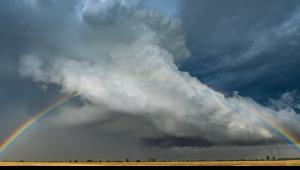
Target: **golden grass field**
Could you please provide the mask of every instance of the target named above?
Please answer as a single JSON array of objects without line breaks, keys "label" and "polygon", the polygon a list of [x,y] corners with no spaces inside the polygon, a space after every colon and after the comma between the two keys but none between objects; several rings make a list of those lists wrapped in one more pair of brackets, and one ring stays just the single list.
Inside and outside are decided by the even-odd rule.
[{"label": "golden grass field", "polygon": [[300,160],[291,160],[289,161],[214,161],[192,162],[83,162],[73,163],[65,162],[50,162],[52,163],[46,162],[0,162],[0,166],[300,166]]}]

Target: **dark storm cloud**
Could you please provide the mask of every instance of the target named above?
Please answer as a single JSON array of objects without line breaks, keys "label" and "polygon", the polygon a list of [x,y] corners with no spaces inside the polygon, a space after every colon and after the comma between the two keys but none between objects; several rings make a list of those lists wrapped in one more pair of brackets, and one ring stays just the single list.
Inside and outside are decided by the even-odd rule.
[{"label": "dark storm cloud", "polygon": [[181,14],[188,37],[188,43],[193,55],[182,68],[189,71],[203,81],[217,89],[225,92],[238,91],[243,95],[250,96],[262,101],[266,101],[270,96],[274,97],[289,90],[298,89],[300,84],[299,77],[299,68],[300,60],[299,56],[300,30],[300,2],[296,0],[279,1],[281,0],[255,0],[251,1],[243,0],[230,0],[226,1],[204,0],[187,0],[181,2],[180,9]]},{"label": "dark storm cloud", "polygon": [[[34,102],[36,105],[45,104],[39,99],[43,98],[46,101],[57,94],[53,94],[53,92],[58,92],[57,87],[50,85],[48,93],[41,89],[38,84],[35,83],[28,79],[22,79],[18,71],[19,65],[19,57],[25,53],[41,50],[54,53],[59,46],[53,45],[57,43],[58,39],[51,39],[52,35],[62,32],[60,25],[66,22],[62,17],[58,17],[62,12],[70,8],[68,2],[63,2],[59,5],[56,3],[50,3],[53,1],[18,1],[2,0],[0,7],[0,22],[1,24],[0,31],[0,90],[1,116],[5,115],[4,108],[16,105],[20,107],[26,107],[26,105],[33,105]],[[28,107],[28,112],[32,112],[35,108]],[[47,6],[51,6],[52,5],[54,10],[50,10]],[[47,13],[47,15],[41,15],[43,14]],[[42,45],[45,48],[41,48]],[[25,100],[29,98],[31,100]]]},{"label": "dark storm cloud", "polygon": [[[62,92],[80,94],[70,104],[57,110],[57,113],[47,117],[50,129],[38,133],[22,145],[24,153],[14,152],[10,153],[14,159],[26,156],[36,159],[64,158],[79,154],[81,158],[98,157],[104,148],[106,155],[119,157],[121,148],[123,156],[131,152],[147,151],[147,146],[172,147],[183,147],[188,146],[197,147],[243,145],[255,145],[274,141],[279,142],[278,136],[255,115],[258,111],[276,116],[276,119],[297,132],[299,125],[294,112],[290,109],[285,115],[281,114],[289,105],[276,110],[262,107],[251,99],[241,97],[237,94],[226,97],[186,73],[180,71],[176,64],[190,56],[189,48],[195,53],[183,68],[187,69],[209,84],[220,89],[246,92],[242,89],[255,86],[264,87],[273,81],[261,82],[282,59],[280,56],[285,56],[285,52],[276,52],[281,47],[294,48],[297,44],[297,37],[289,45],[281,41],[295,36],[298,30],[297,8],[289,4],[288,8],[280,2],[274,4],[265,19],[260,18],[266,14],[263,8],[272,3],[252,2],[234,4],[219,2],[217,12],[211,1],[182,1],[182,16],[188,35],[189,43],[186,47],[185,34],[179,21],[162,16],[158,13],[142,9],[148,4],[133,0],[86,1],[36,0],[24,1],[2,0],[0,7],[0,46],[0,97],[1,117],[14,112],[14,118],[19,113],[30,114],[46,105]],[[288,69],[276,69],[277,73],[296,71],[297,59],[282,62],[296,67]],[[167,9],[153,3],[148,8],[162,10]],[[173,8],[161,13],[171,16],[175,15]],[[25,153],[36,146],[40,148],[30,155]],[[52,137],[55,144],[48,147],[45,145]],[[289,80],[294,82],[299,74],[294,73]],[[283,13],[280,17],[272,18],[279,10]],[[5,121],[1,126],[9,127],[10,121]],[[51,154],[39,158],[42,152]],[[271,57],[275,51],[278,57]],[[260,73],[266,76],[256,78]],[[68,134],[56,134],[57,131]],[[12,107],[20,110],[11,111]],[[254,91],[251,95],[256,97]],[[45,136],[49,134],[54,137]],[[263,53],[265,57],[260,57]]]},{"label": "dark storm cloud", "polygon": [[[19,59],[22,54],[32,50],[36,50],[43,44],[50,41],[50,38],[40,35],[47,35],[44,33],[49,32],[49,35],[56,31],[52,26],[54,22],[54,19],[44,19],[41,15],[37,15],[38,10],[33,10],[34,4],[29,1],[19,1],[1,0],[0,11],[0,60],[0,116],[1,122],[0,124],[1,128],[0,137],[1,141],[6,137],[32,114],[36,112],[44,105],[44,106],[54,97],[59,95],[59,89],[53,85],[49,86],[48,93],[37,84],[28,79],[21,79],[18,71],[19,63]],[[44,6],[46,5],[46,1],[41,1],[34,5]],[[56,18],[55,22],[59,22]]]},{"label": "dark storm cloud", "polygon": [[167,137],[159,138],[147,138],[141,139],[142,143],[146,144],[146,145],[164,148],[174,147],[178,146],[179,147],[208,147],[215,146],[216,144],[210,141],[205,140],[200,138],[187,138],[183,137],[165,136]]},{"label": "dark storm cloud", "polygon": [[163,148],[180,147],[204,147],[223,146],[254,146],[266,144],[278,144],[278,141],[268,141],[264,140],[260,141],[253,141],[249,140],[241,141],[235,141],[237,142],[232,141],[229,143],[224,143],[226,142],[221,143],[217,143],[213,141],[206,140],[202,138],[198,137],[181,137],[171,136],[165,135],[167,136],[156,138],[145,138],[141,139],[141,142],[145,144],[145,145]]}]

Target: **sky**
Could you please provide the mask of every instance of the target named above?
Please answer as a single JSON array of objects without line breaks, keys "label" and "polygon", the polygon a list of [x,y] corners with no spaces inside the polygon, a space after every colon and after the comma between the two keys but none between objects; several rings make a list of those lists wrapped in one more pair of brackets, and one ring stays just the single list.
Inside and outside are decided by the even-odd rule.
[{"label": "sky", "polygon": [[72,160],[124,160],[128,157],[132,160],[147,160],[151,158],[166,160],[237,159],[261,159],[269,155],[279,157],[300,157],[300,153],[292,146],[260,115],[265,115],[276,122],[276,127],[283,127],[296,138],[300,135],[299,112],[300,114],[299,79],[300,7],[300,2],[296,0],[251,0],[228,0],[223,2],[215,0],[95,0],[0,0],[0,141],[4,141],[21,125],[36,113],[65,95],[74,95],[69,101],[60,107],[48,113],[1,155],[0,160],[29,160],[33,161]]}]

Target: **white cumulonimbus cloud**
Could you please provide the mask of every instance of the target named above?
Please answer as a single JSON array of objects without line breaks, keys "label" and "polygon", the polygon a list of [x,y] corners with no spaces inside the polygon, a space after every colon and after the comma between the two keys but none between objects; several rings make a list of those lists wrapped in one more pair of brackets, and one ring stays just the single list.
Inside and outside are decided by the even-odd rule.
[{"label": "white cumulonimbus cloud", "polygon": [[275,141],[279,138],[267,124],[260,118],[259,113],[272,115],[275,120],[287,126],[292,130],[299,129],[296,113],[291,109],[274,110],[260,105],[251,99],[238,96],[227,97],[202,83],[188,73],[179,70],[177,64],[191,55],[186,45],[185,36],[180,21],[164,17],[156,12],[139,9],[139,1],[111,0],[101,0],[99,1],[80,1],[77,6],[73,30],[65,37],[73,36],[70,41],[66,40],[60,45],[65,47],[66,51],[50,58],[37,53],[22,56],[20,63],[20,74],[25,77],[32,77],[34,81],[48,84],[52,83],[61,86],[64,93],[75,93],[79,94],[83,102],[87,101],[89,103],[77,109],[81,116],[76,116],[76,109],[66,108],[60,115],[67,122],[78,123],[92,121],[96,118],[100,118],[103,113],[116,112],[144,116],[166,135],[181,137],[196,137],[215,144],[253,144],[265,141]]}]

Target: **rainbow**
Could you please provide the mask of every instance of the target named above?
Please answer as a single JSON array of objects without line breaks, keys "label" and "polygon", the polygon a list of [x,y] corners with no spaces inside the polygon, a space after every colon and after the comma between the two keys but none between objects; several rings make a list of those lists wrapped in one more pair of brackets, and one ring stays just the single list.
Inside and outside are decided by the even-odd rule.
[{"label": "rainbow", "polygon": [[268,125],[274,130],[288,141],[294,148],[300,152],[300,141],[298,137],[291,132],[279,122],[275,120],[272,116],[266,113],[262,112],[258,110],[257,109],[258,116]]},{"label": "rainbow", "polygon": [[25,122],[20,126],[9,136],[1,143],[0,144],[0,156],[11,146],[23,135],[24,135],[26,131],[30,129],[32,127],[47,114],[51,112],[54,109],[65,103],[69,100],[73,98],[73,96],[69,95],[65,95],[54,102],[50,104],[42,110],[38,112],[31,117]]},{"label": "rainbow", "polygon": [[[53,110],[65,103],[74,97],[74,95],[65,95],[59,99],[54,102],[50,104],[45,108],[39,112],[38,112],[24,123],[18,128],[8,137],[4,140],[4,142],[0,144],[0,156],[11,146],[28,130],[32,127],[47,114],[51,112]],[[289,142],[300,152],[300,140],[292,133],[280,123],[275,120],[272,116],[267,114],[267,113],[257,110],[256,111],[257,115],[259,116],[261,120],[262,120],[279,134],[282,136]]]}]

